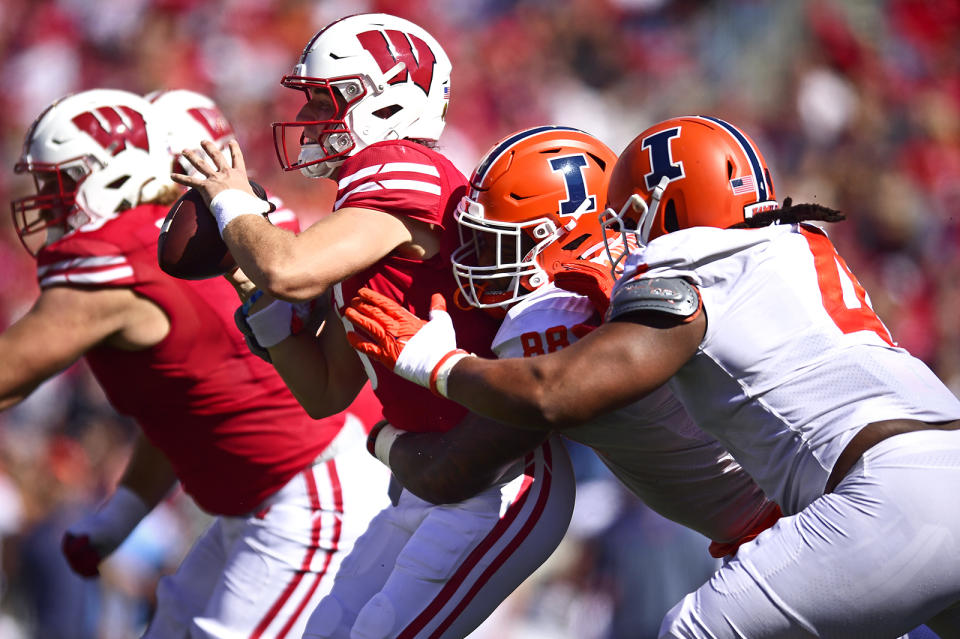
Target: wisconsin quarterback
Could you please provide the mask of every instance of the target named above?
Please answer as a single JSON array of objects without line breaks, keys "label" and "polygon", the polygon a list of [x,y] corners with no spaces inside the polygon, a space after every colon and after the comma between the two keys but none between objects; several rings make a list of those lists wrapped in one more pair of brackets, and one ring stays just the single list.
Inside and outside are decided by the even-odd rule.
[{"label": "wisconsin quarterback", "polygon": [[[334,210],[297,236],[276,228],[260,219],[261,203],[250,191],[239,146],[232,142],[230,162],[211,144],[204,144],[206,155],[185,153],[201,175],[173,178],[206,194],[230,251],[262,296],[251,305],[250,313],[276,318],[255,328],[254,336],[303,405],[314,416],[330,415],[348,404],[369,378],[388,421],[412,432],[444,432],[468,417],[466,409],[392,375],[378,363],[357,355],[345,338],[344,304],[363,286],[375,288],[415,312],[426,312],[433,291],[454,292],[456,285],[450,273],[449,256],[457,241],[453,211],[465,190],[466,178],[435,147],[444,125],[449,96],[451,63],[434,36],[407,20],[384,14],[362,14],[335,21],[310,40],[284,85],[306,99],[295,121],[274,123],[276,150],[283,168],[338,181]],[[553,552],[563,536],[572,513],[573,477],[566,451],[557,440],[488,422],[489,428],[502,428],[527,454],[477,481],[488,488],[461,502],[437,506],[404,490],[395,506],[381,511],[339,572],[332,593],[317,606],[303,637],[464,637]],[[332,304],[320,334],[289,335],[290,303],[312,299],[332,292]],[[452,310],[451,317],[473,348],[487,354],[498,323],[486,315],[469,308]]]}]

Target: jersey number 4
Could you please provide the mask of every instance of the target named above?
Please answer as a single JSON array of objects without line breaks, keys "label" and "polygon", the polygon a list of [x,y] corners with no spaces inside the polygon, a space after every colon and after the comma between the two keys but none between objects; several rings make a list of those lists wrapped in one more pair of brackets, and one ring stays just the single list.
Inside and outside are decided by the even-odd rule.
[{"label": "jersey number 4", "polygon": [[872,308],[865,290],[836,251],[827,237],[817,232],[804,229],[803,234],[812,252],[824,308],[837,326],[845,334],[863,331],[871,331],[878,335],[883,341],[892,346],[897,346],[889,332]]}]

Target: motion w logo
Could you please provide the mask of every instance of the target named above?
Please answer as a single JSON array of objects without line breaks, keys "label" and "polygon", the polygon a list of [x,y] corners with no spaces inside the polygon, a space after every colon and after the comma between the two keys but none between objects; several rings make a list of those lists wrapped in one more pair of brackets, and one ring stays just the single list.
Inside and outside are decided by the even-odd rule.
[{"label": "motion w logo", "polygon": [[128,144],[149,152],[149,143],[145,123],[142,115],[127,105],[118,107],[100,107],[91,112],[80,113],[71,120],[78,128],[88,134],[107,151],[114,156],[126,149]]},{"label": "motion w logo", "polygon": [[395,30],[387,30],[383,32],[374,30],[358,34],[358,39],[363,47],[374,57],[383,73],[387,72],[399,62],[403,62],[406,68],[389,81],[390,85],[406,82],[409,78],[426,93],[429,93],[436,59],[430,47],[421,39],[414,35]]},{"label": "motion w logo", "polygon": [[189,109],[187,113],[202,126],[207,130],[213,140],[217,141],[233,133],[232,127],[223,115],[218,109],[210,108],[198,107]]}]

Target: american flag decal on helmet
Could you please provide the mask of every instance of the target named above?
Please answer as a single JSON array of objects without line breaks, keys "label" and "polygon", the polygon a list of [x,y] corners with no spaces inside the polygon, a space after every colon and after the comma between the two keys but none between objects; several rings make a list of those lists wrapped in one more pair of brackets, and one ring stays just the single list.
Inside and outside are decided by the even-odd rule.
[{"label": "american flag decal on helmet", "polygon": [[747,193],[754,192],[756,188],[755,181],[753,175],[748,175],[730,180],[730,184],[734,195],[741,195]]}]

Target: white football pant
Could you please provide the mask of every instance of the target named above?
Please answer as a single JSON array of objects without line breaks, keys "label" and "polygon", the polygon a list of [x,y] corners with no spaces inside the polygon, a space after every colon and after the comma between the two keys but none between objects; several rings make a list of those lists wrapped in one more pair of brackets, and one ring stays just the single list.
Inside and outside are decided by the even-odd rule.
[{"label": "white football pant", "polygon": [[785,517],[744,547],[704,585],[686,597],[667,614],[661,627],[661,638],[762,638],[888,639],[897,637],[926,622],[944,639],[960,635],[960,431],[929,430],[894,436],[870,448],[831,494],[820,497],[795,516]]},{"label": "white football pant", "polygon": [[433,638],[464,639],[525,579],[548,558],[560,542],[572,516],[575,487],[570,459],[560,439],[556,436],[525,458],[525,470],[515,478],[458,504],[435,506],[404,490],[396,506],[386,508],[374,520],[341,567],[330,595],[320,602],[309,622],[303,639],[415,639]]},{"label": "white football pant", "polygon": [[312,609],[329,591],[338,568],[374,515],[388,503],[389,471],[366,451],[362,424],[350,416],[330,449],[337,451],[329,460],[323,454],[313,466],[299,473],[252,514],[245,517],[218,517],[190,550],[175,574],[160,579],[157,591],[157,609],[143,639],[229,639],[255,637],[262,639],[300,638]]}]

